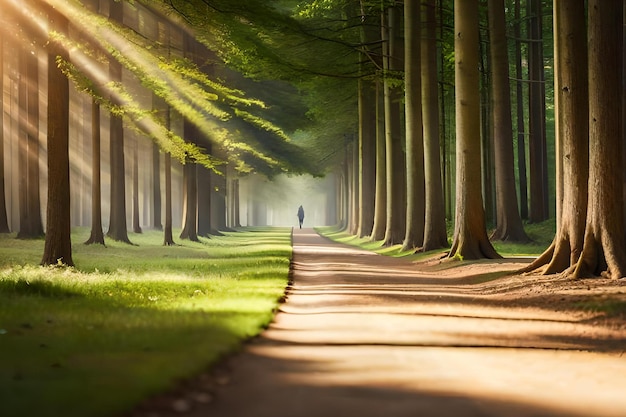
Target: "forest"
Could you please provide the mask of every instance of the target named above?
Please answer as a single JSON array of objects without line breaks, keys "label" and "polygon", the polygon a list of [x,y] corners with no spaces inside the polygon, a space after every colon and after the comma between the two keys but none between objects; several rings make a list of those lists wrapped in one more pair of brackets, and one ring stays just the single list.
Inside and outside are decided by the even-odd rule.
[{"label": "forest", "polygon": [[[230,379],[207,371],[265,330],[276,337],[269,345],[301,359],[299,336],[306,347],[347,349],[347,356],[303,365],[304,380],[321,376],[324,362],[351,363],[362,347],[398,349],[462,347],[463,355],[478,347],[479,377],[489,378],[484,369],[533,373],[527,378],[562,378],[534,360],[547,352],[570,373],[523,405],[579,379],[589,385],[601,380],[617,391],[623,384],[597,377],[594,362],[611,368],[612,377],[624,378],[615,356],[596,358],[597,351],[624,354],[626,259],[625,32],[623,0],[0,0],[0,415],[119,416],[174,387],[188,397],[167,399],[167,409],[179,414],[208,403]],[[623,415],[623,394],[610,392],[614,401],[586,401],[611,410],[603,414],[572,412],[586,397],[561,401],[543,415]],[[412,362],[421,368],[407,378],[426,392],[417,376],[439,355]],[[336,236],[371,250],[367,254],[329,243]],[[596,377],[570,378],[577,368],[593,367]],[[371,356],[407,360],[404,351]],[[531,383],[504,383],[511,389],[536,389]],[[335,330],[339,338],[325,341],[324,327]],[[298,227],[297,206],[304,207],[304,227]],[[349,340],[354,329],[364,330],[364,339]],[[288,329],[294,316],[306,325]],[[278,313],[286,322],[270,328]],[[374,251],[400,256],[367,257]],[[281,310],[289,298],[322,302],[297,301]],[[402,322],[409,330],[394,330],[392,324]],[[355,363],[354,370],[368,370],[369,364]]]}]

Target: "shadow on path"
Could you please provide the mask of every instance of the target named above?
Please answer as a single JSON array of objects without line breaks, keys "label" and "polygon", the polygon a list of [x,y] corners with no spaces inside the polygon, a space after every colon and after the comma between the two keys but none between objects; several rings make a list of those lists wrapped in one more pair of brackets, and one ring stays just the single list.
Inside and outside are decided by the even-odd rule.
[{"label": "shadow on path", "polygon": [[[485,295],[486,284],[477,279],[454,276],[444,271],[417,271],[416,266],[404,260],[381,256],[328,241],[309,229],[295,229],[294,234],[294,282],[273,324],[260,336],[247,345],[244,351],[221,364],[204,383],[213,396],[210,403],[198,406],[185,415],[223,417],[439,416],[448,417],[479,416],[582,416],[613,417],[626,415],[626,359],[621,354],[626,345],[624,335],[612,330],[593,327],[570,313],[505,306],[492,294]],[[519,263],[494,263],[494,272],[518,269]]]}]

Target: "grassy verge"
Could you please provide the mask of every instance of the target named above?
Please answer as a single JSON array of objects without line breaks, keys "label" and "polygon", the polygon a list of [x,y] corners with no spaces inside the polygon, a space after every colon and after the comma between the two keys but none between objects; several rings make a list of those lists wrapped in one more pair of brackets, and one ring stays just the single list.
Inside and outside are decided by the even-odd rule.
[{"label": "grassy verge", "polygon": [[[525,225],[525,229],[532,242],[526,243],[520,243],[496,241],[492,242],[497,251],[504,257],[521,256],[538,256],[548,247],[554,238],[555,228],[555,220],[552,219],[547,221],[539,223]],[[321,234],[337,242],[344,243],[385,255],[399,257],[407,257],[412,260],[416,261],[434,256],[446,251],[444,250],[439,250],[423,253],[416,253],[413,251],[402,251],[401,245],[383,246],[383,241],[372,241],[368,238],[360,238],[350,234],[347,232],[331,226],[332,227],[320,227],[315,229]],[[449,227],[449,242],[452,238],[452,229]]]},{"label": "grassy verge", "polygon": [[107,241],[107,247],[81,245],[88,238],[88,230],[78,230],[73,235],[75,269],[44,268],[37,266],[43,250],[43,241],[20,241],[9,235],[0,235],[0,415],[5,416],[108,416],[125,411],[146,397],[168,388],[176,380],[198,373],[226,354],[237,349],[244,340],[259,333],[269,322],[287,283],[291,249],[290,228],[246,230],[194,243],[185,240],[180,246],[162,247],[162,233],[151,231],[129,237],[138,247]]}]

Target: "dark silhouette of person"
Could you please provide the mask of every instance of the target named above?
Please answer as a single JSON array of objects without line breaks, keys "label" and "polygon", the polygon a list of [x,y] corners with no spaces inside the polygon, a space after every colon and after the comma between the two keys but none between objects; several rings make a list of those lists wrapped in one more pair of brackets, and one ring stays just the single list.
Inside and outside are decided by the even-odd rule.
[{"label": "dark silhouette of person", "polygon": [[299,220],[299,226],[301,230],[302,226],[304,218],[304,210],[302,205],[300,205],[298,209],[297,216]]}]

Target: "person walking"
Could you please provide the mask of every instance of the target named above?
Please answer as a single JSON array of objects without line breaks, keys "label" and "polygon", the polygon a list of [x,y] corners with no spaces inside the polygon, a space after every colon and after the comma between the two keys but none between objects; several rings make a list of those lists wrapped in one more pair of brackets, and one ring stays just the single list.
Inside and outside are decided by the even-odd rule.
[{"label": "person walking", "polygon": [[304,210],[302,205],[300,205],[298,209],[297,216],[299,220],[299,225],[300,229],[302,228],[304,217]]}]

